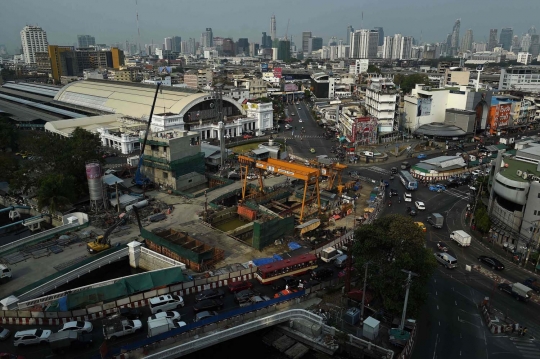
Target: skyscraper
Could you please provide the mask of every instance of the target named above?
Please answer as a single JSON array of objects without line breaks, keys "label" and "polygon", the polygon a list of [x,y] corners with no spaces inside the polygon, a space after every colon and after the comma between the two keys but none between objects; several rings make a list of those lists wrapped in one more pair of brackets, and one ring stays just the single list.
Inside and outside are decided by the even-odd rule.
[{"label": "skyscraper", "polygon": [[488,44],[488,51],[493,51],[494,48],[499,46],[498,45],[497,38],[497,34],[498,30],[496,29],[490,29],[489,39]]},{"label": "skyscraper", "polygon": [[272,15],[271,19],[270,30],[270,35],[272,40],[275,40],[276,38],[276,22],[275,15]]},{"label": "skyscraper", "polygon": [[537,34],[537,30],[536,30],[535,26],[531,26],[528,31],[527,34],[533,36],[531,35],[535,35]]},{"label": "skyscraper", "polygon": [[401,55],[401,49],[403,38],[404,37],[400,34],[395,34],[393,40],[392,53],[391,58],[394,59],[399,59]]},{"label": "skyscraper", "polygon": [[520,45],[521,49],[521,51],[526,52],[528,52],[531,44],[531,36],[528,32],[527,34],[523,35]]},{"label": "skyscraper", "polygon": [[308,46],[308,52],[310,53],[322,49],[323,45],[323,39],[320,37],[312,37],[309,39]]},{"label": "skyscraper", "polygon": [[460,19],[457,19],[454,24],[451,36],[451,42],[450,44],[451,50],[450,52],[452,56],[456,55],[458,51],[459,47],[459,41],[460,23]]},{"label": "skyscraper", "polygon": [[384,42],[384,32],[383,27],[374,27],[374,30],[378,31],[379,35],[379,39],[378,46],[383,46]]},{"label": "skyscraper", "polygon": [[386,36],[383,41],[383,59],[392,59],[393,48],[394,38],[393,36]]},{"label": "skyscraper", "polygon": [[173,36],[172,39],[172,51],[175,52],[181,52],[181,43],[182,41],[180,36]]},{"label": "skyscraper", "polygon": [[532,58],[537,58],[540,53],[540,35],[533,34],[532,36],[531,34],[531,43],[529,48],[529,52],[530,54],[531,52]]},{"label": "skyscraper", "polygon": [[512,39],[512,43],[511,50],[517,54],[516,50],[517,51],[519,52],[521,49],[520,45],[521,43],[519,36],[515,35],[514,35]]},{"label": "skyscraper", "polygon": [[354,31],[354,27],[353,29],[352,25],[349,25],[347,28],[347,34],[345,40],[346,43],[350,44],[351,39],[351,35]]},{"label": "skyscraper", "polygon": [[400,49],[400,54],[399,59],[402,60],[407,60],[411,58],[411,54],[413,38],[410,36],[406,36],[402,38]]},{"label": "skyscraper", "polygon": [[25,63],[29,64],[31,63],[35,63],[35,52],[48,52],[48,47],[47,34],[41,27],[35,26],[25,26],[21,32],[20,31],[22,47]]},{"label": "skyscraper", "polygon": [[204,31],[201,35],[201,47],[213,47],[213,35],[212,28],[206,28],[205,33]]},{"label": "skyscraper", "polygon": [[501,44],[502,48],[508,51],[510,50],[512,43],[513,33],[513,29],[511,28],[504,28],[501,30],[499,42]]},{"label": "skyscraper", "polygon": [[302,52],[307,53],[309,49],[309,40],[312,36],[312,34],[309,30],[309,32],[302,32]]},{"label": "skyscraper", "polygon": [[95,46],[95,37],[88,35],[77,35],[78,47],[79,48],[87,48],[91,46]]},{"label": "skyscraper", "polygon": [[461,47],[461,51],[464,52],[472,50],[473,36],[473,31],[472,29],[468,29],[465,34],[462,40]]},{"label": "skyscraper", "polygon": [[351,54],[350,58],[361,58],[365,59],[374,58],[377,56],[378,38],[379,34],[378,31],[374,30],[361,29],[354,32],[351,37],[351,48],[350,52]]},{"label": "skyscraper", "polygon": [[172,37],[166,37],[164,40],[164,50],[167,50],[172,51],[173,44]]}]

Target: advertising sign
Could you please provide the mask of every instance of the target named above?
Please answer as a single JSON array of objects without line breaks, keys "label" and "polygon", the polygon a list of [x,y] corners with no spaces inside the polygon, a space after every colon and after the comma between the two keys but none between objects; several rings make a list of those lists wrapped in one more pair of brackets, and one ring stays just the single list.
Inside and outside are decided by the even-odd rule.
[{"label": "advertising sign", "polygon": [[283,78],[285,78],[285,80],[293,80],[293,76],[287,75]]},{"label": "advertising sign", "polygon": [[161,74],[171,74],[172,72],[172,67],[158,67],[158,73]]},{"label": "advertising sign", "polygon": [[498,127],[503,127],[508,126],[510,117],[511,109],[511,105],[510,103],[508,104],[503,104],[499,105],[498,123]]},{"label": "advertising sign", "polygon": [[261,71],[264,72],[268,72],[268,63],[261,63]]},{"label": "advertising sign", "polygon": [[281,78],[282,78],[282,68],[277,67],[279,68],[273,68],[274,77]]},{"label": "advertising sign", "polygon": [[417,115],[418,117],[423,116],[427,116],[431,114],[431,109],[432,99],[430,98],[419,98],[417,101]]},{"label": "advertising sign", "polygon": [[296,84],[285,84],[284,86],[284,90],[285,92],[289,92],[298,91],[298,88]]}]

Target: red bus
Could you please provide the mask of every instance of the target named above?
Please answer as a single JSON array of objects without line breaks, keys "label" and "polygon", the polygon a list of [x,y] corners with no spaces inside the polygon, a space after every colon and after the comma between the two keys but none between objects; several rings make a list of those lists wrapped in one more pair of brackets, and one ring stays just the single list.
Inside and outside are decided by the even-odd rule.
[{"label": "red bus", "polygon": [[263,284],[268,284],[276,280],[286,276],[293,276],[300,275],[317,268],[317,256],[309,253],[278,261],[258,267],[255,277]]}]

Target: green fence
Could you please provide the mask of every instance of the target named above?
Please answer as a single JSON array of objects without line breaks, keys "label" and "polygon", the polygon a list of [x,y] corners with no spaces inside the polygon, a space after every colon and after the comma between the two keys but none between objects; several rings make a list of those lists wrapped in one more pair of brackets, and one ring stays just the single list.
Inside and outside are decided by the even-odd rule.
[{"label": "green fence", "polygon": [[253,247],[256,249],[261,250],[271,244],[277,239],[282,238],[287,235],[292,235],[294,232],[295,218],[292,216],[281,219],[277,218],[262,223],[255,221],[253,227]]}]

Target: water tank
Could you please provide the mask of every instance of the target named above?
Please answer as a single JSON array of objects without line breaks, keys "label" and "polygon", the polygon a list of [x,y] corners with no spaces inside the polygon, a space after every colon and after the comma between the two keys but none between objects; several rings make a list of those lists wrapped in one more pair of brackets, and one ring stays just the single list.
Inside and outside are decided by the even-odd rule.
[{"label": "water tank", "polygon": [[90,162],[86,164],[86,174],[88,182],[89,188],[89,195],[91,201],[103,201],[103,186],[102,179],[101,168],[100,164],[96,161],[97,162]]}]

